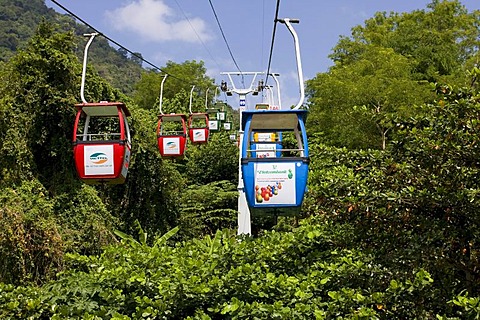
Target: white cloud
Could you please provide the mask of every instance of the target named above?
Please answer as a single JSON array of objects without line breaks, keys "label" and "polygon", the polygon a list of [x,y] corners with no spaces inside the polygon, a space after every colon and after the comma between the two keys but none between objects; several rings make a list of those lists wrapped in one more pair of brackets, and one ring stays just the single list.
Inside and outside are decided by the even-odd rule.
[{"label": "white cloud", "polygon": [[121,7],[111,11],[107,11],[106,16],[116,30],[121,31],[133,32],[145,40],[157,42],[172,41],[181,41],[194,43],[200,42],[199,38],[204,42],[212,38],[207,29],[206,24],[202,19],[194,17],[186,19],[183,16],[179,17],[173,9],[164,3],[164,0],[134,0]]},{"label": "white cloud", "polygon": [[357,10],[357,8],[355,8],[348,6],[341,6],[340,8],[340,12],[344,15],[345,15],[355,19],[353,20],[363,20],[367,19],[372,16],[370,15],[364,10]]}]

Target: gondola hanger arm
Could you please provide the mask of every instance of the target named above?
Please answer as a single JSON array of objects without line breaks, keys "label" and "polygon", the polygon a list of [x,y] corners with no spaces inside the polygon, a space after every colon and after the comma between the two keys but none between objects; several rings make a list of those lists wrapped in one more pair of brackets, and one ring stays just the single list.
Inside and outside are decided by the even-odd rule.
[{"label": "gondola hanger arm", "polygon": [[81,94],[81,99],[83,103],[87,103],[87,102],[84,95],[85,85],[86,72],[88,57],[88,51],[90,46],[94,39],[94,38],[100,33],[97,32],[89,34],[84,34],[85,37],[90,37],[85,47],[84,54],[83,65],[82,72],[81,89],[80,96]]},{"label": "gondola hanger arm", "polygon": [[193,85],[191,90],[190,92],[189,107],[189,111],[191,115],[193,113],[192,110],[193,93],[195,86],[196,85]]},{"label": "gondola hanger arm", "polygon": [[286,19],[277,19],[277,21],[285,24],[292,35],[294,39],[296,58],[298,76],[300,93],[300,98],[297,104],[293,109],[296,110],[300,109],[302,107],[305,97],[305,93],[303,73],[301,58],[300,53],[300,49],[298,37],[296,32],[291,23],[299,23],[299,19],[284,18]]},{"label": "gondola hanger arm", "polygon": [[165,115],[164,114],[162,110],[163,94],[164,83],[168,75],[169,74],[165,74],[164,78],[162,79],[160,91],[159,104],[159,111],[161,115]]},{"label": "gondola hanger arm", "polygon": [[206,89],[205,100],[205,109],[207,112],[208,108],[208,93],[210,88],[208,88]]}]

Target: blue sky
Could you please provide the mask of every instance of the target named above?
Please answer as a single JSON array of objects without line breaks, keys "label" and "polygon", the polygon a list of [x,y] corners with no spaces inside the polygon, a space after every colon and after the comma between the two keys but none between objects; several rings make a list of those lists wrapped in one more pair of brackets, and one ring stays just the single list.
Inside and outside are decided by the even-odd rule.
[{"label": "blue sky", "polygon": [[[61,4],[103,33],[134,52],[141,52],[145,59],[160,67],[170,60],[179,63],[189,60],[204,61],[209,76],[218,82],[228,79],[219,72],[238,71],[223,39],[208,0],[56,0]],[[408,12],[418,9],[425,9],[430,0],[280,0],[279,18],[293,18],[301,20],[299,24],[294,25],[300,41],[301,55],[305,80],[313,78],[318,72],[325,72],[332,63],[328,57],[341,35],[349,36],[352,27],[359,25],[379,11],[394,12]],[[276,0],[211,0],[236,62],[242,72],[267,71],[275,11]],[[298,86],[294,50],[292,37],[284,25],[278,23],[270,71],[280,73],[282,100],[284,108],[298,101]],[[480,0],[462,0],[462,4],[470,11],[480,9]],[[59,12],[64,13],[60,8],[49,0],[45,4]],[[228,102],[232,105],[237,105],[233,97]],[[247,86],[251,80],[246,79]]]}]

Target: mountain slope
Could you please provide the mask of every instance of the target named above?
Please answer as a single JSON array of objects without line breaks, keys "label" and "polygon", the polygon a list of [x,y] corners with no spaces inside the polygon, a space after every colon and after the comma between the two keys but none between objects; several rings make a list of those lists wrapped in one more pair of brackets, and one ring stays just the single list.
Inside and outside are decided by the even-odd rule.
[{"label": "mountain slope", "polygon": [[[78,39],[76,53],[80,60],[82,58],[85,41],[82,35],[87,32],[91,32],[88,27],[78,23],[70,16],[57,13],[52,9],[47,7],[44,0],[0,0],[0,61],[7,61],[19,50],[23,47],[26,42],[34,33],[38,25],[43,19],[59,25],[60,29],[72,31],[76,34]],[[119,89],[126,94],[130,94],[133,90],[133,86],[140,78],[142,68],[137,59],[130,59],[124,50],[116,50],[110,46],[106,39],[98,37],[92,45],[90,49],[89,62],[99,73],[103,77],[115,87]]]}]

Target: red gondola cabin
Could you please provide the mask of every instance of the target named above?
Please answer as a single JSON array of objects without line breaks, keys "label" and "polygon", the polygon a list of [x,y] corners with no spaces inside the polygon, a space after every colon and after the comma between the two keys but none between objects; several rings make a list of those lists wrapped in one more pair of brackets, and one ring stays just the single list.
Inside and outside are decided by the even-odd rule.
[{"label": "red gondola cabin", "polygon": [[73,150],[76,169],[81,180],[88,184],[119,184],[124,183],[127,176],[130,159],[131,149],[131,141],[129,128],[127,118],[130,114],[125,104],[121,102],[101,102],[99,103],[83,103],[75,105],[77,112],[74,128],[73,137]]},{"label": "red gondola cabin", "polygon": [[163,114],[158,116],[157,139],[158,147],[162,158],[182,158],[186,149],[187,137],[187,125],[186,127],[187,117],[183,114]]},{"label": "red gondola cabin", "polygon": [[189,117],[189,138],[192,144],[204,144],[208,142],[209,134],[209,117],[207,113],[192,113]]}]

